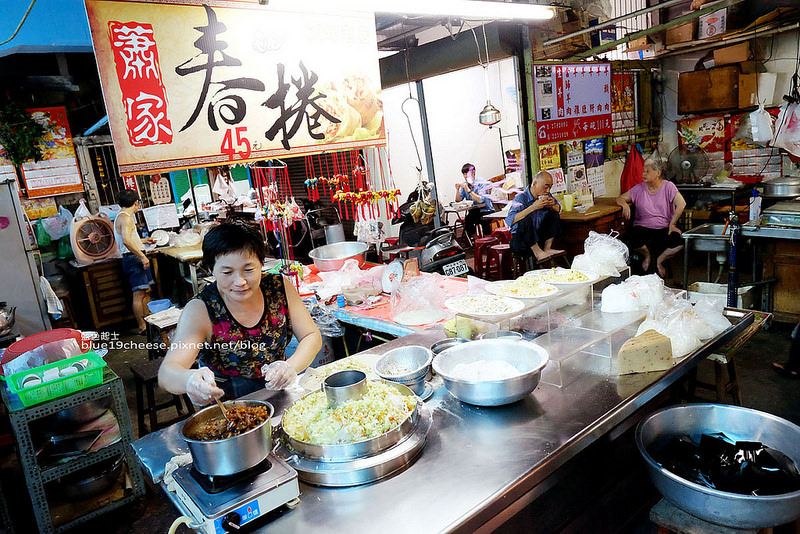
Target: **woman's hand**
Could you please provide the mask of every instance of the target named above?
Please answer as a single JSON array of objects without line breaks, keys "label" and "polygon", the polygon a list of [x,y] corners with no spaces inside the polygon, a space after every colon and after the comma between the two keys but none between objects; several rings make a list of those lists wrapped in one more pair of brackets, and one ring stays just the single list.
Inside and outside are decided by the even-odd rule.
[{"label": "woman's hand", "polygon": [[623,217],[627,220],[629,220],[631,216],[631,212],[630,207],[628,204],[624,204],[622,205],[621,205]]},{"label": "woman's hand", "polygon": [[668,234],[670,234],[674,232],[677,232],[679,235],[683,233],[682,232],[675,224],[670,224],[668,231]]},{"label": "woman's hand", "polygon": [[282,390],[292,384],[297,376],[297,374],[293,367],[285,360],[280,360],[264,365],[261,369],[262,375],[265,380],[267,389],[276,390]]},{"label": "woman's hand", "polygon": [[210,403],[213,399],[222,397],[224,393],[216,384],[213,371],[207,367],[202,367],[193,371],[189,374],[186,385],[186,393],[194,405],[203,406]]}]

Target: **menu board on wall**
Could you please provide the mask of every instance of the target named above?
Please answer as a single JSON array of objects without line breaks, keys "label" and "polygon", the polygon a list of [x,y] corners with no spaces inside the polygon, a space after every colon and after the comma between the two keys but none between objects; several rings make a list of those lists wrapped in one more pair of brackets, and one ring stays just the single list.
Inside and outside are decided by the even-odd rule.
[{"label": "menu board on wall", "polygon": [[67,120],[66,108],[61,107],[27,109],[37,122],[48,125],[47,130],[40,147],[42,151],[42,160],[35,162],[25,162],[22,166],[22,173],[26,184],[27,196],[31,198],[59,195],[78,192],[83,192],[82,176],[77,161],[70,130]]},{"label": "menu board on wall", "polygon": [[296,6],[285,7],[219,0],[199,2],[192,0],[86,0],[86,7],[118,163],[122,174],[152,174],[169,170],[262,160],[285,155],[296,155],[383,145],[385,140],[374,15],[371,11],[345,11],[332,6],[328,12],[307,12]]},{"label": "menu board on wall", "polygon": [[534,96],[536,112],[536,133],[538,143],[543,144],[600,135],[611,134],[611,66],[607,63],[577,63],[579,64],[536,65],[534,71]]}]

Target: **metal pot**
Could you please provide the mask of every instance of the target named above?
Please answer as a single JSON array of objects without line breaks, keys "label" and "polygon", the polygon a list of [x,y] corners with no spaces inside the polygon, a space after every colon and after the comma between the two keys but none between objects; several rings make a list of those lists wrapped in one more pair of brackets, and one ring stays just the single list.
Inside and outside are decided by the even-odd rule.
[{"label": "metal pot", "polygon": [[226,408],[238,406],[252,407],[257,406],[266,406],[270,414],[265,422],[246,432],[229,438],[212,441],[200,441],[189,436],[195,436],[199,427],[207,421],[224,417],[217,405],[210,406],[194,414],[182,426],[181,433],[188,445],[193,459],[194,466],[201,474],[221,476],[232,475],[258,465],[270,453],[272,446],[272,428],[270,419],[274,413],[274,407],[269,402],[254,400],[237,400],[223,402]]},{"label": "metal pot", "polygon": [[59,488],[58,493],[71,500],[83,500],[101,493],[109,489],[119,477],[123,466],[124,455],[119,455],[62,478],[55,483]]},{"label": "metal pot", "polygon": [[342,242],[333,244],[321,246],[310,251],[309,255],[313,260],[316,267],[321,271],[334,271],[339,270],[347,259],[357,259],[360,267],[365,263],[365,254],[368,247],[366,243],[358,242]]},{"label": "metal pot", "polygon": [[794,177],[783,177],[772,180],[763,182],[762,184],[764,191],[763,196],[769,198],[792,198],[800,196],[800,178]]}]

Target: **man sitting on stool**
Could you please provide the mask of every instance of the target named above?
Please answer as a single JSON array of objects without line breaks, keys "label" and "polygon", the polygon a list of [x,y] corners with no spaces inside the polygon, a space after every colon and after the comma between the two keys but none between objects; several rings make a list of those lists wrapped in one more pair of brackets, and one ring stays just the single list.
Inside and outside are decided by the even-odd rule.
[{"label": "man sitting on stool", "polygon": [[533,254],[537,261],[541,261],[553,255],[562,253],[563,250],[552,249],[553,239],[561,233],[560,216],[561,207],[550,193],[553,181],[552,176],[546,171],[539,171],[535,176],[529,188],[514,197],[505,220],[506,224],[510,227],[512,235],[510,246],[513,253],[528,257]]}]

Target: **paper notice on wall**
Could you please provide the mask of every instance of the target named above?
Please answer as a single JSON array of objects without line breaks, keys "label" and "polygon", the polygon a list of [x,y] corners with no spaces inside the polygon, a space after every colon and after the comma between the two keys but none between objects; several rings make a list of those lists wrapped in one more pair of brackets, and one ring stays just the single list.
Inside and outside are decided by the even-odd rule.
[{"label": "paper notice on wall", "polygon": [[597,139],[592,139],[585,142],[584,150],[585,154],[585,164],[587,168],[602,167],[604,164],[604,138],[595,138]]},{"label": "paper notice on wall", "polygon": [[580,165],[584,164],[583,141],[571,141],[566,143],[565,143],[567,151],[566,156],[568,167]]},{"label": "paper notice on wall", "polygon": [[174,228],[179,226],[176,204],[169,203],[150,207],[142,210],[147,226],[150,231],[163,228]]},{"label": "paper notice on wall", "polygon": [[551,193],[565,192],[567,189],[566,179],[564,174],[563,169],[559,168],[548,170],[548,173],[552,176],[553,180],[553,184],[551,188]]},{"label": "paper notice on wall", "polygon": [[560,157],[560,145],[556,143],[556,144],[543,145],[539,146],[539,157],[540,169],[545,170],[556,168],[561,166]]},{"label": "paper notice on wall", "polygon": [[587,179],[585,165],[577,165],[568,168],[568,189],[572,192],[581,190],[589,186]]},{"label": "paper notice on wall", "polygon": [[606,194],[604,165],[597,167],[593,167],[586,169],[587,180],[594,197],[602,196]]}]

